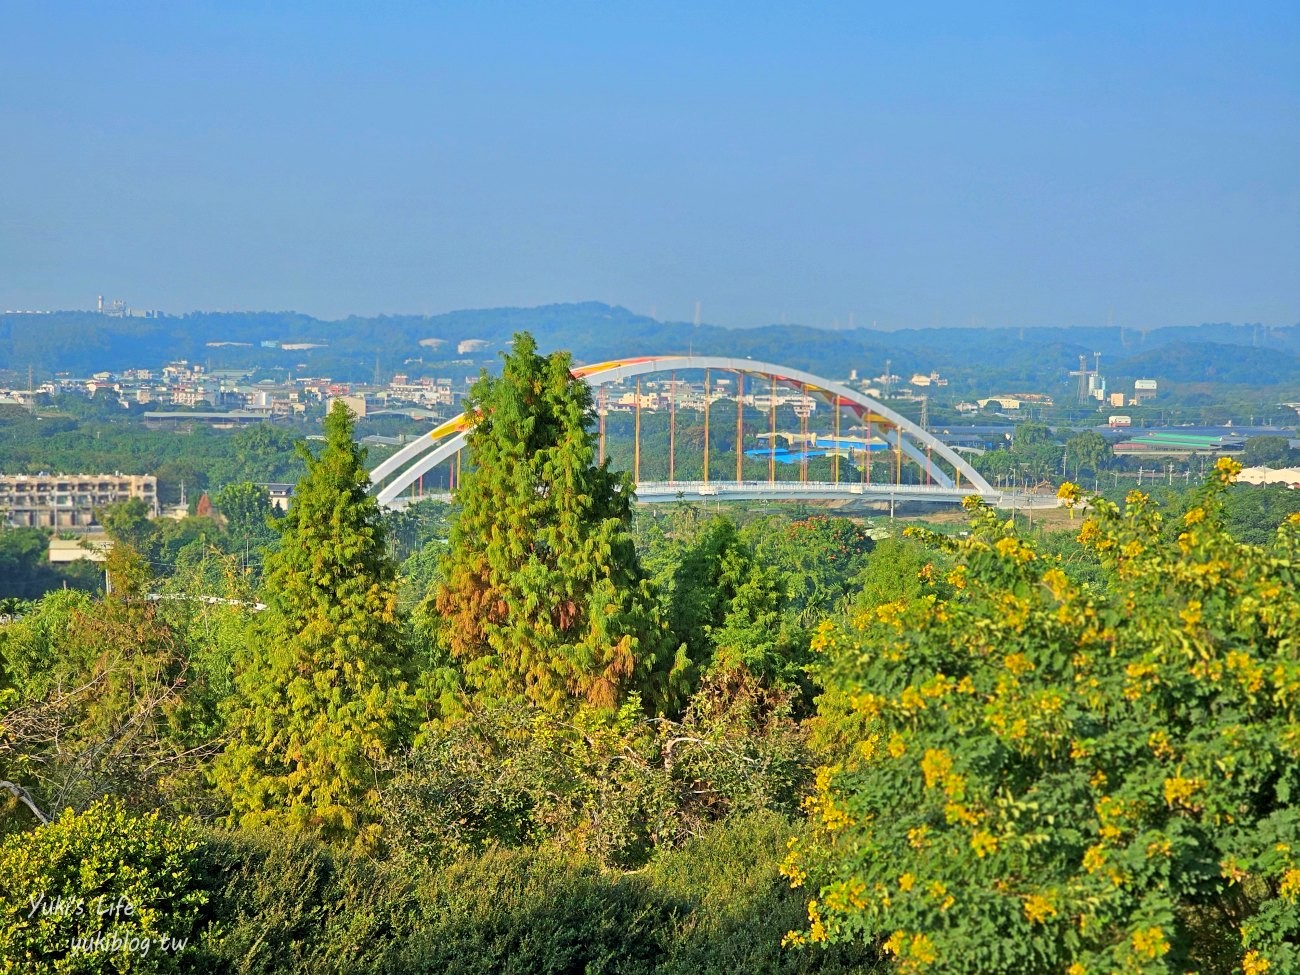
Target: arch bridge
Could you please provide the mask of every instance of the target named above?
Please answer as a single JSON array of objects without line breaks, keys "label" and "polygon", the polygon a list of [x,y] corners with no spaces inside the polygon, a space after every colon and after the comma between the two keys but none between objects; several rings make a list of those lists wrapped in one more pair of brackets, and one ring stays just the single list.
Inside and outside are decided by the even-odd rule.
[{"label": "arch bridge", "polygon": [[[605,458],[606,387],[635,379],[633,474],[640,502],[713,499],[933,501],[958,502],[971,495],[995,502],[999,495],[962,456],[911,421],[857,390],[791,367],[744,358],[694,355],[671,355],[622,359],[574,368],[573,375],[589,382],[598,398],[600,457]],[[472,416],[463,412],[402,448],[370,471],[371,486],[382,506],[401,507],[414,489],[422,489],[424,476],[445,462],[452,466],[447,481],[454,487]],[[670,374],[668,479],[651,481],[640,477],[642,377]],[[712,382],[716,372],[735,377],[736,456],[734,478],[721,477],[709,467],[709,416],[725,409]],[[702,478],[676,479],[676,414],[688,399],[699,404],[704,425]],[[758,435],[759,446],[744,451],[745,384],[748,379],[751,416],[754,408],[769,415],[769,432]],[[800,421],[800,433],[776,431],[777,406],[783,391],[797,391],[794,412]],[[820,435],[808,429],[815,401],[831,408],[832,433]],[[808,480],[808,455],[831,458],[831,480]],[[777,462],[789,461],[793,449],[800,460],[800,480],[778,479]],[[690,391],[683,393],[677,373],[704,373],[702,398]],[[744,477],[744,458],[767,460],[767,480]],[[872,467],[877,458],[887,461],[891,477],[872,480]],[[858,462],[841,477],[841,458]]]}]

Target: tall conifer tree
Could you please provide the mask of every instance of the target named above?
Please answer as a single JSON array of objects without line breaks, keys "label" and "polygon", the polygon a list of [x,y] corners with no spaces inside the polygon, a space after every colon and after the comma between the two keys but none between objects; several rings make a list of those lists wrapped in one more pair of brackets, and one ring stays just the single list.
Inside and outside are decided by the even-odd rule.
[{"label": "tall conifer tree", "polygon": [[256,637],[237,674],[238,704],[230,719],[232,741],[217,764],[217,782],[230,796],[235,817],[245,825],[280,822],[333,839],[370,839],[376,834],[377,767],[398,744],[410,711],[400,664],[395,567],[386,552],[380,510],[368,493],[363,451],[353,442],[351,414],[337,402],[325,420],[326,445],[318,458],[301,448],[307,468],[281,526],[281,547],[267,557],[265,595],[268,608],[258,621]]},{"label": "tall conifer tree", "polygon": [[559,713],[581,702],[600,707],[616,706],[630,691],[638,691],[651,707],[666,707],[670,685],[664,635],[629,532],[634,486],[626,473],[611,471],[607,462],[596,465],[592,395],[586,383],[573,377],[568,354],[539,355],[531,335],[518,333],[498,379],[482,373],[464,404],[478,419],[468,438],[471,466],[457,493],[462,510],[455,522],[434,601],[452,653],[462,664],[468,685],[491,700],[524,700]]}]

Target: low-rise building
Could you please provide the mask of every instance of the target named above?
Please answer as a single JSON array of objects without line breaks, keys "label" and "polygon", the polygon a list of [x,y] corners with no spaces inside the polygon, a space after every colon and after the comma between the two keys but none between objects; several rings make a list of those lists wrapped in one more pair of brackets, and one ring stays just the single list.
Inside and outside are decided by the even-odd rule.
[{"label": "low-rise building", "polygon": [[72,539],[51,538],[48,555],[51,564],[65,564],[82,560],[97,562],[104,562],[112,548],[112,540],[105,537],[93,538]]}]

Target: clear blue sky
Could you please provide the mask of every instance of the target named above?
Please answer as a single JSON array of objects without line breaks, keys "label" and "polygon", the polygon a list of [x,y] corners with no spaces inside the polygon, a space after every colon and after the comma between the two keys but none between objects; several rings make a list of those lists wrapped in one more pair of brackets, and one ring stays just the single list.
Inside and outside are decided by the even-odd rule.
[{"label": "clear blue sky", "polygon": [[1300,323],[1300,4],[1292,2],[996,3],[418,3],[119,3],[0,0],[0,308],[91,308],[97,293],[160,309],[294,309],[326,317],[599,299],[669,319],[689,320],[698,299],[705,320],[734,326],[786,321],[870,325],[1065,325],[1116,322],[1137,326],[1216,321]]}]

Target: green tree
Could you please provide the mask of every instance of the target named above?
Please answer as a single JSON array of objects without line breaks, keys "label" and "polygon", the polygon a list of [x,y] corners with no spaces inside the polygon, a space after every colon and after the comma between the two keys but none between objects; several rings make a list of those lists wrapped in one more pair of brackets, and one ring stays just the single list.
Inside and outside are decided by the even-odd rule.
[{"label": "green tree", "polygon": [[216,508],[225,519],[232,549],[246,565],[263,548],[272,544],[278,533],[273,523],[276,513],[265,488],[250,481],[229,483],[221,489],[212,500]]},{"label": "green tree", "polygon": [[302,454],[296,448],[297,438],[293,431],[263,423],[236,431],[230,439],[234,454],[234,481],[277,482],[296,479],[302,470]]},{"label": "green tree", "polygon": [[368,491],[363,451],[352,440],[352,416],[340,402],[325,419],[325,447],[318,458],[301,448],[307,473],[298,484],[292,507],[283,521],[280,549],[268,556],[264,599],[269,607],[259,621],[254,641],[239,664],[236,681],[239,692],[230,717],[231,742],[215,767],[217,784],[230,798],[235,819],[246,825],[278,822],[334,840],[353,839],[365,846],[376,838],[377,769],[400,743],[411,711],[403,679],[394,566],[387,554],[379,507]]},{"label": "green tree", "polygon": [[775,567],[783,578],[791,609],[798,623],[807,628],[841,609],[855,576],[864,569],[874,544],[866,528],[845,517],[816,515],[784,524],[770,519],[755,522],[745,528],[744,537],[751,542],[757,562]]},{"label": "green tree", "polygon": [[97,518],[115,543],[127,545],[143,557],[151,561],[156,557],[158,547],[157,528],[149,517],[149,507],[142,498],[131,498],[107,506],[97,513]]},{"label": "green tree", "polygon": [[434,599],[451,652],[462,663],[468,684],[498,701],[527,700],[554,712],[569,710],[576,701],[611,708],[636,689],[652,707],[664,707],[670,697],[663,635],[630,532],[633,486],[628,475],[595,463],[596,445],[590,427],[594,417],[590,388],[571,374],[568,354],[539,355],[531,335],[518,333],[499,379],[483,373],[466,398],[466,408],[478,418],[467,439],[472,462],[457,494],[462,508],[452,529],[448,554]]},{"label": "green tree", "polygon": [[55,591],[29,607],[20,621],[0,629],[0,657],[12,689],[0,723],[0,777],[21,783],[51,813],[69,807],[80,809],[104,794],[116,794],[150,807],[192,782],[205,747],[202,730],[192,727],[188,697],[201,689],[204,681],[192,672],[173,628],[159,615],[159,603],[142,598],[150,581],[147,565],[126,544],[115,545],[105,566],[112,581],[112,593],[97,601],[82,593]]},{"label": "green tree", "polygon": [[917,540],[900,534],[880,540],[871,553],[865,566],[853,581],[858,589],[851,608],[854,616],[874,612],[877,607],[887,603],[902,601],[909,604],[933,590],[934,563],[944,557]]},{"label": "green tree", "polygon": [[1027,421],[1016,427],[1013,439],[1013,449],[1024,452],[1039,444],[1055,444],[1055,438],[1050,428],[1044,423],[1033,421]]},{"label": "green tree", "polygon": [[1068,438],[1065,447],[1067,462],[1075,476],[1081,471],[1087,471],[1095,475],[1100,474],[1111,454],[1110,448],[1104,437],[1094,431],[1087,431]]},{"label": "green tree", "polygon": [[1292,461],[1293,457],[1289,439],[1283,436],[1266,435],[1248,438],[1241,457],[1242,463],[1246,466],[1283,467]]},{"label": "green tree", "polygon": [[1106,588],[1079,586],[989,511],[980,512],[972,538],[951,543],[960,562],[947,574],[954,596],[883,605],[849,630],[828,624],[817,638],[827,681],[849,696],[857,741],[819,771],[809,809],[816,839],[797,842],[784,870],[795,883],[814,887],[807,930],[790,935],[794,942],[859,939],[882,946],[902,972],[1294,972],[1300,962],[1300,746],[1296,731],[1300,710],[1300,606],[1291,589],[1300,565],[1300,517],[1288,520],[1269,549],[1237,543],[1221,527],[1220,495],[1239,466],[1221,459],[1214,484],[1183,514],[1176,542],[1162,541],[1161,517],[1145,495],[1133,491],[1124,509],[1097,498],[1079,536],[1099,560]]}]

